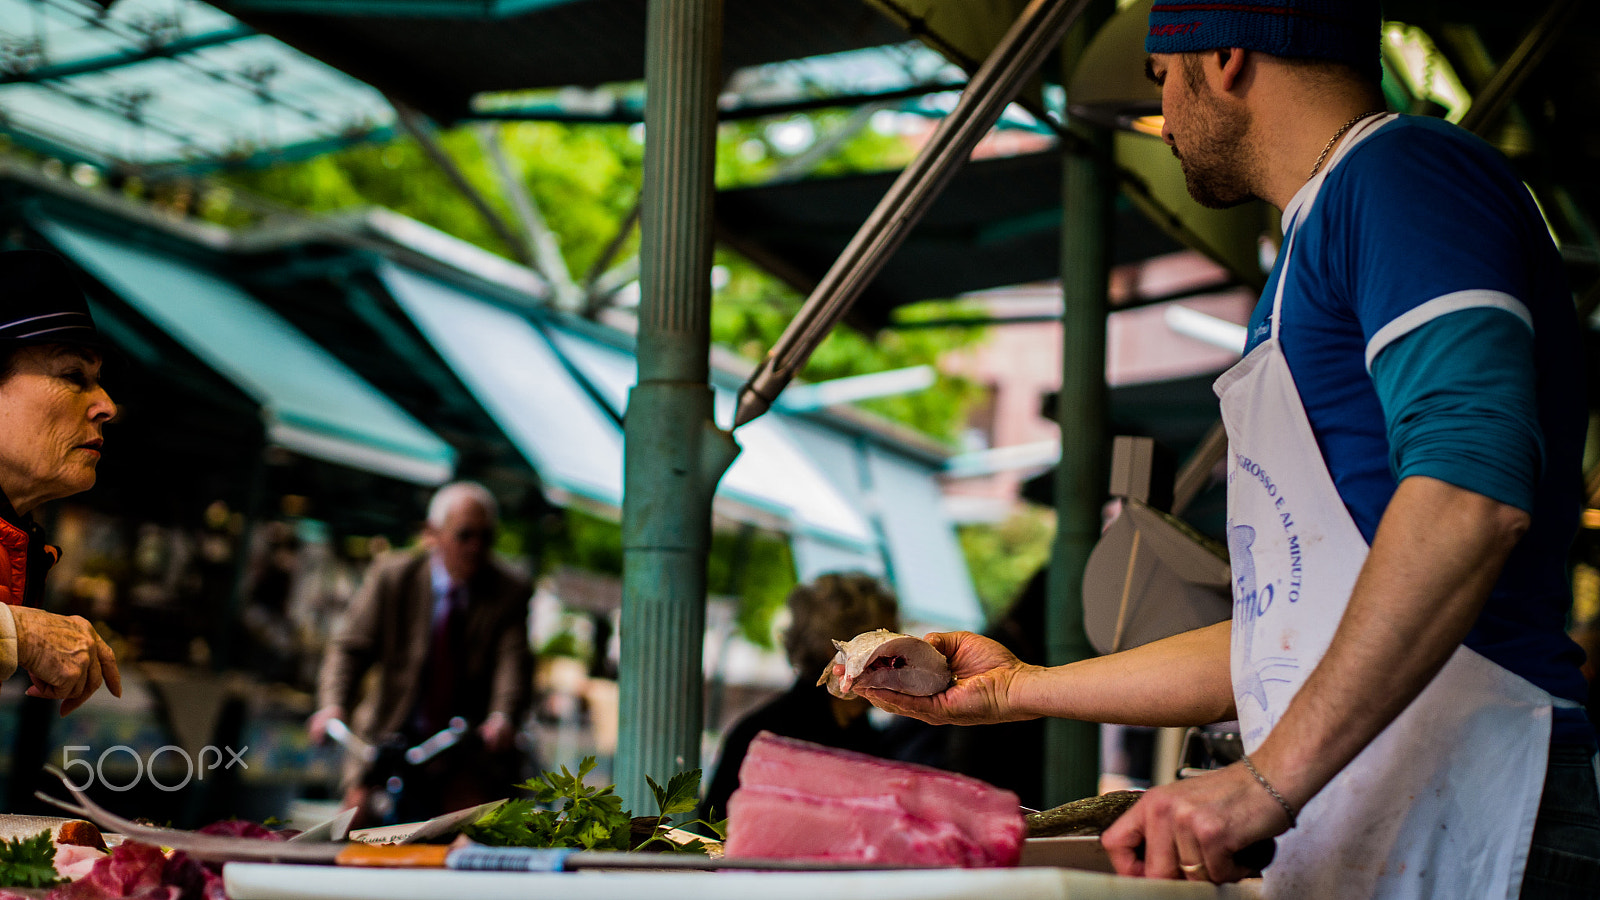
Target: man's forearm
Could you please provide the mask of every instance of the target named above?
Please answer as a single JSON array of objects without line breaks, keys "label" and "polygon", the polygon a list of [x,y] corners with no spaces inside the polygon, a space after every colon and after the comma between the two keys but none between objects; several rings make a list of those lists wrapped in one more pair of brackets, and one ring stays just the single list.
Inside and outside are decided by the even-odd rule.
[{"label": "man's forearm", "polygon": [[1234,703],[1229,673],[1230,623],[1225,621],[1121,652],[1054,668],[1032,669],[1015,683],[1008,695],[1012,707],[1036,715],[1109,723],[1168,727],[1206,724],[1234,717]]},{"label": "man's forearm", "polygon": [[1257,767],[1298,810],[1390,723],[1421,692],[1444,665],[1473,625],[1510,551],[1527,528],[1528,516],[1520,510],[1431,478],[1415,477],[1403,480],[1387,508],[1331,646],[1254,757]]}]

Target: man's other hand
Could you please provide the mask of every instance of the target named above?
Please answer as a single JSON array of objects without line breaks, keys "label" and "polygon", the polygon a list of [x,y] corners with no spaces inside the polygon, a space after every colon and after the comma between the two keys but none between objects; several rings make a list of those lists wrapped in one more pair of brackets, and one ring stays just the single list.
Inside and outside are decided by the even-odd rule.
[{"label": "man's other hand", "polygon": [[1220,770],[1151,789],[1102,835],[1101,841],[1120,875],[1229,883],[1253,874],[1234,863],[1234,854],[1256,842],[1282,833],[1289,825],[1284,811],[1240,763]]}]

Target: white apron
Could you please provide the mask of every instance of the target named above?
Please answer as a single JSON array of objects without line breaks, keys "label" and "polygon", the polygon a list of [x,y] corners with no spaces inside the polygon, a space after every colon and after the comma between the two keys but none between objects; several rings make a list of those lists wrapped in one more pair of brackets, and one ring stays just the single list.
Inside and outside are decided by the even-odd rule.
[{"label": "white apron", "polygon": [[[1277,858],[1265,872],[1265,893],[1268,898],[1515,898],[1520,888],[1548,759],[1552,696],[1463,646],[1415,701],[1299,813],[1298,827],[1279,837]],[[1291,223],[1273,306],[1270,337],[1215,382],[1228,437],[1228,538],[1234,581],[1231,675],[1244,744],[1249,753],[1258,748],[1331,643],[1368,549],[1327,471],[1279,343],[1283,290],[1295,246]],[[1291,202],[1284,220],[1303,222],[1326,175],[1326,169]],[[1352,131],[1326,168],[1333,169],[1349,149],[1389,119],[1368,120]]]}]

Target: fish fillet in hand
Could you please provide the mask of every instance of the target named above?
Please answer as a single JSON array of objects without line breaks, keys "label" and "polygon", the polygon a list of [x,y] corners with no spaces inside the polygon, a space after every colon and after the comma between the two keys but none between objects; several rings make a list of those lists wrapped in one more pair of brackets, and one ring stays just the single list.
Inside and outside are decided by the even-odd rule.
[{"label": "fish fillet in hand", "polygon": [[[819,678],[817,684],[826,685],[830,693],[843,699],[855,699],[854,689],[858,687],[890,690],[910,695],[925,696],[940,693],[951,684],[952,679],[947,659],[930,644],[917,637],[880,629],[859,635],[847,642],[833,641],[838,652]],[[843,676],[837,674],[835,666],[844,666]]]}]

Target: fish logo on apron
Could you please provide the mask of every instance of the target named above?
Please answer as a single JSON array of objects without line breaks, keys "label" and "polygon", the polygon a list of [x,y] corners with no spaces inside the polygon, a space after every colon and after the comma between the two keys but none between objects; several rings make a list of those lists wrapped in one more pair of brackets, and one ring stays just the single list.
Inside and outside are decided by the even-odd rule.
[{"label": "fish logo on apron", "polygon": [[[1235,651],[1238,657],[1252,661],[1247,671],[1241,672],[1236,680],[1235,693],[1239,700],[1252,699],[1263,713],[1269,713],[1267,683],[1288,683],[1290,678],[1277,674],[1281,669],[1299,669],[1297,658],[1288,656],[1256,656],[1253,646],[1259,619],[1271,610],[1276,592],[1275,584],[1256,585],[1256,569],[1252,547],[1256,539],[1255,529],[1248,525],[1237,525],[1230,522],[1227,529],[1234,581],[1234,596],[1233,637],[1243,645]],[[1275,725],[1276,718],[1269,715],[1271,722]]]}]

